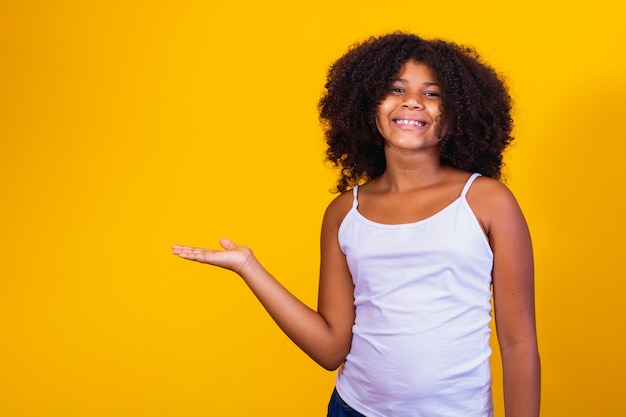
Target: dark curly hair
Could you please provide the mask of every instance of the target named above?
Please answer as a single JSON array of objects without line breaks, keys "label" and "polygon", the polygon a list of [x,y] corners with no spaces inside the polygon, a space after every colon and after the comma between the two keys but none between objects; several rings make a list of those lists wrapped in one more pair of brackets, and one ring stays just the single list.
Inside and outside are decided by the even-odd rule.
[{"label": "dark curly hair", "polygon": [[341,192],[380,176],[386,169],[383,138],[376,127],[375,119],[378,105],[386,95],[405,62],[412,60],[426,64],[433,72],[441,88],[441,118],[436,132],[440,139],[440,156],[442,164],[494,178],[501,179],[502,153],[512,140],[511,100],[504,81],[493,69],[482,61],[474,49],[439,39],[425,40],[413,34],[398,32],[370,39],[353,46],[330,67],[325,87],[326,91],[319,103],[320,119],[324,128],[328,148],[326,152],[327,159],[341,170],[336,191]]}]

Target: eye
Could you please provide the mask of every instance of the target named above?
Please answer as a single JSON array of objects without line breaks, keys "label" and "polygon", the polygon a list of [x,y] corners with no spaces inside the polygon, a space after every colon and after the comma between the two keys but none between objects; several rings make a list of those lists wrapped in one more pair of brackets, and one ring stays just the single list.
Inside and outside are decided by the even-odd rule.
[{"label": "eye", "polygon": [[438,92],[434,91],[428,91],[424,92],[424,94],[426,97],[430,97],[435,98],[439,97],[440,95]]},{"label": "eye", "polygon": [[401,94],[405,92],[405,89],[402,87],[397,86],[393,86],[392,88],[391,86],[391,93],[396,94]]}]

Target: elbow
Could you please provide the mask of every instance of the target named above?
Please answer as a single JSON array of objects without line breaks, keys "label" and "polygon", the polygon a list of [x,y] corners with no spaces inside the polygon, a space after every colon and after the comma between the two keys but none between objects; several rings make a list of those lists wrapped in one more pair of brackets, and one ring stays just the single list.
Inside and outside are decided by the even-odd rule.
[{"label": "elbow", "polygon": [[342,349],[341,350],[337,350],[325,353],[326,354],[315,357],[312,356],[312,358],[315,362],[326,370],[330,371],[334,371],[341,367],[345,361],[347,356],[349,352],[349,349],[346,350]]},{"label": "elbow", "polygon": [[341,367],[345,361],[351,349],[352,333],[350,332],[342,337],[332,337],[322,341],[309,349],[303,349],[308,355],[312,359],[319,365],[326,370],[330,371],[334,371]]},{"label": "elbow", "polygon": [[529,337],[525,339],[512,339],[508,340],[505,338],[501,338],[500,343],[500,349],[501,353],[505,355],[509,353],[513,355],[517,354],[534,355],[538,356],[538,345],[536,337]]},{"label": "elbow", "polygon": [[328,371],[334,371],[341,367],[345,361],[345,357],[340,360],[323,360],[315,361],[323,368]]},{"label": "elbow", "polygon": [[523,365],[529,368],[540,368],[540,358],[538,348],[536,341],[525,342],[523,342],[501,345],[500,350],[503,362],[510,365],[525,364]]}]

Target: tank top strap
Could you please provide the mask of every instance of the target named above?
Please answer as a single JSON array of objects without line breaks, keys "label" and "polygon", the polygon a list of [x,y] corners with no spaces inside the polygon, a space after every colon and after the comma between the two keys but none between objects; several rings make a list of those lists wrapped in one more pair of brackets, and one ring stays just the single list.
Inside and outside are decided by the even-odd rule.
[{"label": "tank top strap", "polygon": [[352,208],[355,209],[357,208],[358,204],[358,196],[357,198],[358,192],[358,185],[357,185],[352,189],[353,193],[353,201]]},{"label": "tank top strap", "polygon": [[464,199],[466,198],[466,195],[469,190],[469,189],[474,181],[477,177],[481,176],[481,174],[477,173],[473,173],[467,181],[463,189],[461,194],[461,198]]}]

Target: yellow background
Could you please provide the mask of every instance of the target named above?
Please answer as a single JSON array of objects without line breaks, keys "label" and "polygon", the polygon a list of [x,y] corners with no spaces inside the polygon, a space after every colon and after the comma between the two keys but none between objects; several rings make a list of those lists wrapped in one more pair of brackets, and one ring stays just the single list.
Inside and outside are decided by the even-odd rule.
[{"label": "yellow background", "polygon": [[[250,246],[286,286],[311,306],[316,304],[319,224],[335,175],[323,162],[322,137],[315,110],[328,66],[353,42],[398,28],[476,46],[487,60],[507,75],[516,104],[516,142],[508,157],[508,185],[515,191],[531,226],[536,250],[538,326],[543,367],[543,416],[626,416],[623,398],[626,348],[624,179],[626,69],[624,9],[612,0],[600,0],[578,6],[571,1],[479,1],[411,2],[318,0],[301,4],[288,1],[1,1],[0,13],[0,416],[323,416],[335,375],[319,368],[282,335],[237,276],[170,256],[172,243],[215,246],[221,235]],[[497,416],[503,416],[499,370],[494,354]]]}]

